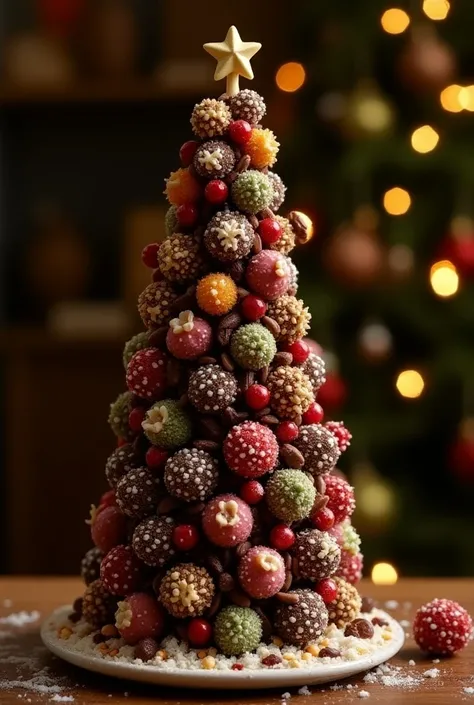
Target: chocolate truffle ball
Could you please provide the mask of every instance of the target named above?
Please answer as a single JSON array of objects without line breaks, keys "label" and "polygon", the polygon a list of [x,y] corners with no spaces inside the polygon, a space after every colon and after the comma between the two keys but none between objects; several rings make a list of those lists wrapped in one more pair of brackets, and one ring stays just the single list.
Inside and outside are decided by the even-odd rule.
[{"label": "chocolate truffle ball", "polygon": [[210,364],[201,367],[191,374],[188,386],[188,396],[189,400],[198,411],[204,414],[214,413],[218,413],[224,410],[234,402],[237,394],[237,382],[235,376],[231,373],[224,370],[218,365],[214,364]]},{"label": "chocolate truffle ball", "polygon": [[104,553],[97,547],[93,547],[87,551],[81,562],[80,574],[86,585],[87,586],[100,577],[100,566]]},{"label": "chocolate truffle ball", "polygon": [[186,564],[181,563],[175,566],[168,571],[161,582],[159,590],[159,598],[166,610],[174,617],[178,618],[197,617],[203,614],[210,606],[214,596],[215,588],[212,578],[204,568],[190,563]]},{"label": "chocolate truffle ball", "polygon": [[98,629],[107,624],[114,622],[114,615],[118,600],[107,591],[100,580],[94,580],[86,589],[83,597],[82,610],[82,615],[86,622],[91,625],[94,629]]},{"label": "chocolate truffle ball", "polygon": [[309,516],[316,496],[316,490],[310,478],[303,471],[292,469],[280,469],[275,471],[268,481],[266,487],[265,496],[269,509],[277,518],[289,523],[301,520]]},{"label": "chocolate truffle ball", "polygon": [[284,642],[300,647],[305,646],[308,642],[317,640],[324,632],[328,623],[328,611],[321,596],[313,591],[304,589],[291,590],[291,594],[298,595],[299,601],[295,604],[280,604],[276,609],[274,621],[277,632]]},{"label": "chocolate truffle ball", "polygon": [[325,363],[321,357],[314,353],[310,353],[307,359],[301,367],[302,371],[307,375],[311,382],[315,394],[326,381],[325,372],[326,372]]},{"label": "chocolate truffle ball", "polygon": [[298,437],[293,443],[303,455],[305,460],[304,465],[304,469],[315,475],[324,474],[331,472],[340,456],[340,453],[336,438],[325,427],[320,424],[310,424],[312,425],[301,426]]},{"label": "chocolate truffle ball", "polygon": [[128,364],[135,353],[146,348],[150,347],[148,332],[144,331],[137,334],[127,341],[125,345],[122,358],[125,369],[127,369]]},{"label": "chocolate truffle ball", "polygon": [[204,269],[204,263],[200,253],[200,248],[199,244],[192,236],[179,233],[175,233],[169,237],[162,243],[158,252],[158,267],[166,280],[182,284],[197,278]]},{"label": "chocolate truffle ball", "polygon": [[118,482],[116,488],[116,502],[121,511],[128,516],[135,519],[140,519],[152,513],[158,500],[157,481],[147,468],[137,468],[124,475]]},{"label": "chocolate truffle ball", "polygon": [[112,430],[117,437],[124,440],[131,440],[134,435],[129,426],[128,418],[132,408],[132,404],[133,394],[127,391],[128,392],[121,393],[117,398],[110,406],[110,410],[108,418],[108,422]]},{"label": "chocolate truffle ball", "polygon": [[157,328],[167,323],[171,315],[171,305],[176,298],[176,293],[170,284],[164,280],[158,282],[154,282],[147,286],[144,291],[140,294],[138,301],[138,310],[144,325],[148,329],[152,329]]},{"label": "chocolate truffle ball", "polygon": [[278,174],[274,172],[268,171],[267,175],[270,179],[273,187],[274,195],[273,199],[269,207],[273,212],[277,212],[283,203],[285,198],[286,188],[281,178]]},{"label": "chocolate truffle ball", "polygon": [[336,576],[332,578],[336,583],[338,590],[338,595],[332,602],[328,603],[327,607],[329,615],[329,622],[334,623],[340,628],[357,617],[361,610],[361,598],[356,588],[340,577]]},{"label": "chocolate truffle ball", "polygon": [[266,106],[263,98],[255,91],[251,89],[245,89],[240,91],[235,95],[230,98],[229,103],[232,114],[232,119],[237,120],[241,119],[248,122],[252,125],[258,124],[264,116],[266,112]]},{"label": "chocolate truffle ball", "polygon": [[308,333],[311,316],[303,301],[286,294],[268,303],[267,315],[275,320],[280,325],[280,330],[276,338],[280,342],[290,344],[304,337]]},{"label": "chocolate truffle ball", "polygon": [[170,495],[187,502],[202,501],[211,496],[218,479],[218,465],[216,460],[208,453],[202,450],[185,448],[177,452],[166,461],[164,472],[164,483]]},{"label": "chocolate truffle ball", "polygon": [[232,116],[231,112],[225,102],[217,99],[206,98],[196,105],[193,110],[190,122],[194,133],[200,138],[205,139],[216,137],[224,134],[230,124]]},{"label": "chocolate truffle ball", "polygon": [[217,213],[209,222],[204,235],[204,244],[211,256],[222,262],[232,262],[244,258],[249,254],[254,242],[254,231],[246,217],[236,211],[232,211],[226,212],[222,211]]},{"label": "chocolate truffle ball", "polygon": [[121,477],[140,465],[140,460],[136,450],[133,445],[129,443],[115,449],[107,460],[105,468],[105,473],[107,481],[112,488],[115,488]]},{"label": "chocolate truffle ball", "polygon": [[199,146],[195,154],[193,162],[196,173],[203,178],[214,179],[222,179],[226,176],[233,170],[236,160],[234,151],[229,145],[221,141],[214,140],[205,142]]},{"label": "chocolate truffle ball", "polygon": [[132,539],[132,548],[137,557],[143,561],[147,565],[155,567],[161,567],[166,564],[175,553],[173,546],[172,537],[173,531],[175,524],[172,518],[168,516],[153,516],[145,519],[138,524],[134,531]]},{"label": "chocolate truffle ball", "polygon": [[260,643],[262,636],[262,623],[260,618],[256,612],[250,608],[231,605],[221,610],[217,616],[214,627],[214,637],[219,648],[226,656],[238,656],[245,653],[254,651]]},{"label": "chocolate truffle ball", "polygon": [[267,386],[271,394],[270,403],[271,408],[280,418],[289,419],[294,419],[303,414],[314,400],[314,396],[309,378],[298,367],[280,366],[272,371],[267,380]]},{"label": "chocolate truffle ball", "polygon": [[314,529],[308,529],[297,534],[295,542],[291,550],[298,561],[298,567],[300,575],[304,578],[314,581],[321,580],[335,574],[339,565],[341,556],[341,551],[336,541],[330,534]]}]

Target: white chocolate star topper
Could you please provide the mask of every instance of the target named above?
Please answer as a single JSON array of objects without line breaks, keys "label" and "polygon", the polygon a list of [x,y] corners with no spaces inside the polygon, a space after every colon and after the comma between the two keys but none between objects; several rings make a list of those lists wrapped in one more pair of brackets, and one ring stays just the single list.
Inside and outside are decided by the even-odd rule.
[{"label": "white chocolate star topper", "polygon": [[249,60],[261,49],[261,44],[257,42],[243,42],[237,29],[235,26],[231,26],[227,33],[225,40],[217,43],[206,43],[203,48],[218,61],[214,78],[217,81],[227,78],[226,92],[229,95],[236,95],[239,91],[239,76],[252,80],[255,77]]}]

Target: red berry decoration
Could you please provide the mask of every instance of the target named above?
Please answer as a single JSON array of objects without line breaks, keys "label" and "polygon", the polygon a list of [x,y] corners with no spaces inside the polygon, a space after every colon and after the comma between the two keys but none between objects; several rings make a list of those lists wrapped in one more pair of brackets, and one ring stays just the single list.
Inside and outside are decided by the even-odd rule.
[{"label": "red berry decoration", "polygon": [[268,427],[256,422],[247,421],[232,428],[225,439],[223,447],[224,457],[228,466],[236,473],[244,477],[253,478],[260,477],[274,468],[278,460],[279,448],[276,437]]},{"label": "red berry decoration", "polygon": [[211,180],[206,186],[204,192],[205,197],[208,202],[212,204],[218,204],[222,203],[227,200],[228,194],[228,187],[224,181],[220,180]]},{"label": "red berry decoration", "polygon": [[188,203],[190,204],[183,204],[177,208],[176,215],[179,225],[183,227],[192,227],[196,223],[199,214],[198,210],[195,205]]},{"label": "red berry decoration", "polygon": [[147,593],[139,592],[129,595],[124,601],[119,602],[118,609],[116,613],[116,626],[121,636],[127,644],[132,645],[136,644],[141,640],[150,638],[157,639],[161,637],[164,628],[165,618],[163,609],[155,597]]},{"label": "red berry decoration", "polygon": [[248,387],[245,393],[245,400],[248,406],[253,410],[260,410],[264,408],[268,405],[270,398],[270,392],[266,386],[258,384],[253,384]]},{"label": "red berry decoration", "polygon": [[94,543],[104,554],[108,553],[111,549],[121,543],[126,539],[127,531],[127,523],[126,518],[115,504],[100,509],[95,515],[92,520],[91,527],[91,536]]},{"label": "red berry decoration", "polygon": [[276,243],[280,238],[282,234],[282,228],[280,224],[276,219],[272,218],[265,218],[259,223],[258,230],[259,234],[262,240],[263,244],[268,245]]},{"label": "red berry decoration", "polygon": [[333,527],[335,522],[334,512],[326,506],[315,513],[312,517],[312,521],[316,528],[322,531],[327,531]]},{"label": "red berry decoration", "polygon": [[142,577],[142,562],[137,558],[130,545],[119,545],[110,550],[101,562],[100,574],[100,578],[104,587],[110,594],[124,596],[133,592],[139,588]]},{"label": "red berry decoration", "polygon": [[[128,389],[134,394],[148,401],[155,401],[162,398],[166,389],[167,383],[166,366],[167,358],[166,354],[156,348],[147,348],[138,351],[133,355],[127,367],[126,380]],[[140,427],[132,429],[140,431]]]},{"label": "red berry decoration", "polygon": [[282,422],[277,426],[276,431],[276,435],[278,439],[281,443],[290,443],[298,437],[299,433],[299,429],[297,425],[291,421],[287,420]]},{"label": "red berry decoration", "polygon": [[329,474],[324,477],[326,488],[325,492],[329,499],[326,507],[333,512],[336,523],[340,523],[351,516],[355,508],[354,490],[346,480],[336,475]]},{"label": "red berry decoration", "polygon": [[315,591],[322,597],[323,601],[327,604],[333,601],[337,598],[338,592],[338,588],[336,582],[330,578],[326,578],[321,580],[317,583],[315,587]]},{"label": "red berry decoration", "polygon": [[317,402],[312,402],[306,411],[303,415],[303,425],[319,424],[322,419],[324,415],[323,409],[321,407]]},{"label": "red berry decoration", "polygon": [[189,166],[192,162],[195,154],[200,143],[194,140],[190,140],[185,142],[181,147],[179,153],[180,159],[183,167]]},{"label": "red berry decoration", "polygon": [[417,611],[413,625],[413,632],[416,643],[424,651],[439,655],[450,655],[464,648],[469,642],[473,632],[473,622],[468,612],[456,602],[448,599],[436,599],[424,605]]},{"label": "red berry decoration", "polygon": [[294,544],[295,540],[295,535],[291,528],[285,524],[279,524],[274,526],[270,533],[270,542],[273,547],[278,550],[287,550]]},{"label": "red berry decoration", "polygon": [[247,121],[243,120],[237,120],[230,123],[228,130],[229,136],[232,141],[240,145],[247,143],[251,135],[252,129],[251,125]]},{"label": "red berry decoration", "polygon": [[296,364],[303,364],[307,359],[311,351],[309,345],[302,339],[294,342],[294,343],[286,345],[283,349],[287,352],[291,353],[293,357],[293,362]]},{"label": "red berry decoration", "polygon": [[150,470],[155,471],[163,467],[165,463],[168,458],[168,453],[164,450],[155,446],[151,446],[146,453],[145,459],[147,465]]},{"label": "red berry decoration", "polygon": [[208,645],[212,637],[212,626],[206,619],[194,618],[189,622],[187,636],[191,645],[195,647],[202,647]]},{"label": "red berry decoration", "polygon": [[113,489],[111,489],[107,491],[101,496],[99,506],[102,507],[106,507],[116,505],[115,492]]},{"label": "red berry decoration", "polygon": [[242,485],[240,489],[240,497],[246,502],[251,505],[257,504],[263,499],[264,495],[264,489],[262,485],[256,480],[249,480]]},{"label": "red berry decoration", "polygon": [[152,269],[156,269],[158,265],[157,255],[160,245],[157,243],[151,243],[144,247],[141,254],[142,261],[144,265]]},{"label": "red berry decoration", "polygon": [[352,435],[348,429],[347,429],[342,421],[328,421],[325,425],[326,429],[330,431],[335,437],[337,441],[340,452],[345,452],[350,445],[351,438],[352,440]]},{"label": "red berry decoration", "polygon": [[242,313],[247,320],[252,321],[256,321],[266,314],[267,306],[266,301],[252,294],[249,294],[242,299],[241,306]]},{"label": "red berry decoration", "polygon": [[136,407],[130,411],[128,420],[130,429],[135,433],[141,432],[142,427],[141,425],[145,417],[145,409],[140,407]]},{"label": "red berry decoration", "polygon": [[179,525],[174,528],[173,533],[173,542],[177,549],[183,551],[188,551],[194,548],[197,544],[199,540],[199,533],[196,527],[192,525]]},{"label": "red berry decoration", "polygon": [[357,584],[362,579],[363,561],[363,557],[361,553],[353,554],[349,551],[342,548],[341,551],[341,556],[340,563],[335,575],[342,578],[347,582],[353,585]]}]

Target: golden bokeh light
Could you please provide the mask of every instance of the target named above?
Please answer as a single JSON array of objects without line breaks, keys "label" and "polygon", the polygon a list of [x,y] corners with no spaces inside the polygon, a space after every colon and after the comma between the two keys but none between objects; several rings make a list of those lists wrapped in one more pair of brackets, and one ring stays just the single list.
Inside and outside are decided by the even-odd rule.
[{"label": "golden bokeh light", "polygon": [[422,394],[425,384],[422,375],[416,370],[409,369],[400,372],[396,380],[396,388],[402,397],[413,399],[417,398]]},{"label": "golden bokeh light", "polygon": [[313,222],[309,216],[305,213],[301,211],[294,211],[303,221],[307,227],[308,231],[307,239],[305,244],[311,240],[314,235],[314,226]]},{"label": "golden bokeh light", "polygon": [[411,199],[409,194],[406,190],[399,187],[395,187],[385,192],[383,199],[383,205],[387,213],[391,215],[403,215],[409,210],[411,203]]},{"label": "golden bokeh light", "polygon": [[448,86],[441,92],[440,97],[440,101],[442,106],[444,110],[455,113],[461,112],[463,109],[460,99],[463,89],[461,85],[453,84]]},{"label": "golden bokeh light", "polygon": [[390,34],[401,34],[407,29],[410,23],[410,17],[405,11],[399,8],[389,8],[381,15],[381,24],[384,31]]},{"label": "golden bokeh light", "polygon": [[436,295],[445,298],[452,296],[458,291],[459,285],[459,277],[455,265],[448,260],[442,260],[433,264],[430,270],[430,283],[433,290]]},{"label": "golden bokeh light", "polygon": [[389,563],[385,562],[381,562],[375,564],[372,569],[371,575],[372,581],[375,585],[393,585],[397,582],[398,578],[398,574],[394,566]]},{"label": "golden bokeh light", "polygon": [[275,77],[276,83],[279,89],[285,92],[294,92],[300,89],[305,82],[306,74],[305,70],[302,64],[297,62],[288,62],[279,67]]},{"label": "golden bokeh light", "polygon": [[416,152],[423,154],[433,151],[439,142],[439,135],[434,128],[429,125],[424,125],[414,130],[411,136],[411,145]]},{"label": "golden bokeh light", "polygon": [[394,494],[392,489],[386,484],[377,480],[368,482],[358,489],[357,498],[358,506],[359,510],[366,516],[376,520],[385,519],[393,513],[394,507]]},{"label": "golden bokeh light", "polygon": [[446,19],[450,9],[450,4],[448,0],[424,0],[423,5],[423,11],[428,18],[435,21],[440,21]]},{"label": "golden bokeh light", "polygon": [[461,88],[458,95],[458,101],[461,108],[471,112],[474,111],[474,86],[470,85]]}]

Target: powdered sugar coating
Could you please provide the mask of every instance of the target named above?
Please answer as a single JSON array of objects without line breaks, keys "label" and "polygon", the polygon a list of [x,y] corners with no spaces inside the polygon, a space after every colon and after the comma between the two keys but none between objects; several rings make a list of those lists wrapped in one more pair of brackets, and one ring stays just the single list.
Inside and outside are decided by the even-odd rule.
[{"label": "powdered sugar coating", "polygon": [[275,613],[275,625],[279,635],[287,643],[301,646],[319,638],[327,627],[328,621],[328,611],[321,597],[314,591],[302,589],[291,591],[298,596],[299,600],[296,604],[283,604],[278,606]]},{"label": "powdered sugar coating", "polygon": [[265,474],[274,468],[278,460],[279,448],[275,435],[269,428],[257,422],[248,421],[233,427],[225,439],[223,449],[226,462],[235,473],[248,478],[256,478]]},{"label": "powdered sugar coating", "polygon": [[142,577],[142,567],[141,563],[134,553],[131,546],[120,545],[112,549],[102,560],[100,572],[100,577],[103,587],[112,595],[124,596],[132,592],[138,588]]},{"label": "powdered sugar coating", "polygon": [[237,382],[233,374],[224,370],[219,365],[211,364],[200,367],[191,374],[188,385],[188,396],[190,401],[196,409],[202,413],[217,413],[222,411],[234,402],[237,392]]},{"label": "powdered sugar coating", "polygon": [[331,576],[336,572],[340,562],[341,552],[340,548],[335,540],[330,534],[314,529],[308,529],[297,534],[295,543],[291,550],[298,561],[298,568],[302,577],[313,581],[321,580]]},{"label": "powdered sugar coating", "polygon": [[156,348],[146,348],[135,353],[131,359],[127,367],[126,380],[129,391],[142,398],[149,400],[156,400],[162,398],[166,387],[166,366],[167,356],[161,351]]},{"label": "powdered sugar coating", "polygon": [[339,459],[340,453],[336,439],[325,427],[320,424],[310,424],[312,425],[301,426],[299,435],[294,444],[303,455],[305,460],[304,465],[304,469],[316,475],[329,473],[334,467]]},{"label": "powdered sugar coating", "polygon": [[413,625],[413,632],[415,640],[423,651],[443,655],[448,655],[465,648],[473,634],[473,621],[467,611],[456,602],[448,599],[436,599],[420,607],[416,614]]},{"label": "powdered sugar coating", "polygon": [[186,502],[203,501],[209,497],[217,484],[218,476],[218,465],[216,460],[208,453],[202,450],[185,448],[178,451],[167,460],[164,471],[164,483],[169,493],[173,496]]},{"label": "powdered sugar coating", "polygon": [[171,517],[165,516],[154,516],[145,519],[135,528],[132,539],[132,546],[135,553],[143,562],[150,566],[163,567],[175,553],[172,541],[172,535],[175,523]]},{"label": "powdered sugar coating", "polygon": [[117,504],[122,512],[128,516],[134,518],[142,518],[152,513],[155,507],[158,498],[157,491],[157,481],[147,468],[139,468],[129,472],[120,479],[116,488],[116,498]]},{"label": "powdered sugar coating", "polygon": [[290,277],[290,273],[286,258],[278,252],[271,250],[263,250],[251,259],[247,267],[246,274],[247,281],[249,286],[252,291],[267,300],[272,300],[286,293],[289,286]]},{"label": "powdered sugar coating", "polygon": [[188,330],[176,330],[176,328],[170,327],[167,334],[166,341],[167,346],[172,355],[179,359],[190,360],[196,359],[206,354],[211,346],[212,338],[212,329],[208,322],[201,318],[193,317],[192,322],[192,327]]},{"label": "powdered sugar coating", "polygon": [[235,546],[244,541],[249,537],[253,527],[253,516],[249,505],[234,494],[223,494],[214,498],[207,504],[202,517],[203,530],[210,541],[218,546],[229,547]]},{"label": "powdered sugar coating", "polygon": [[105,474],[110,487],[115,488],[121,477],[132,470],[136,468],[140,465],[139,459],[136,450],[132,444],[125,444],[114,450],[107,460],[105,468]]}]

